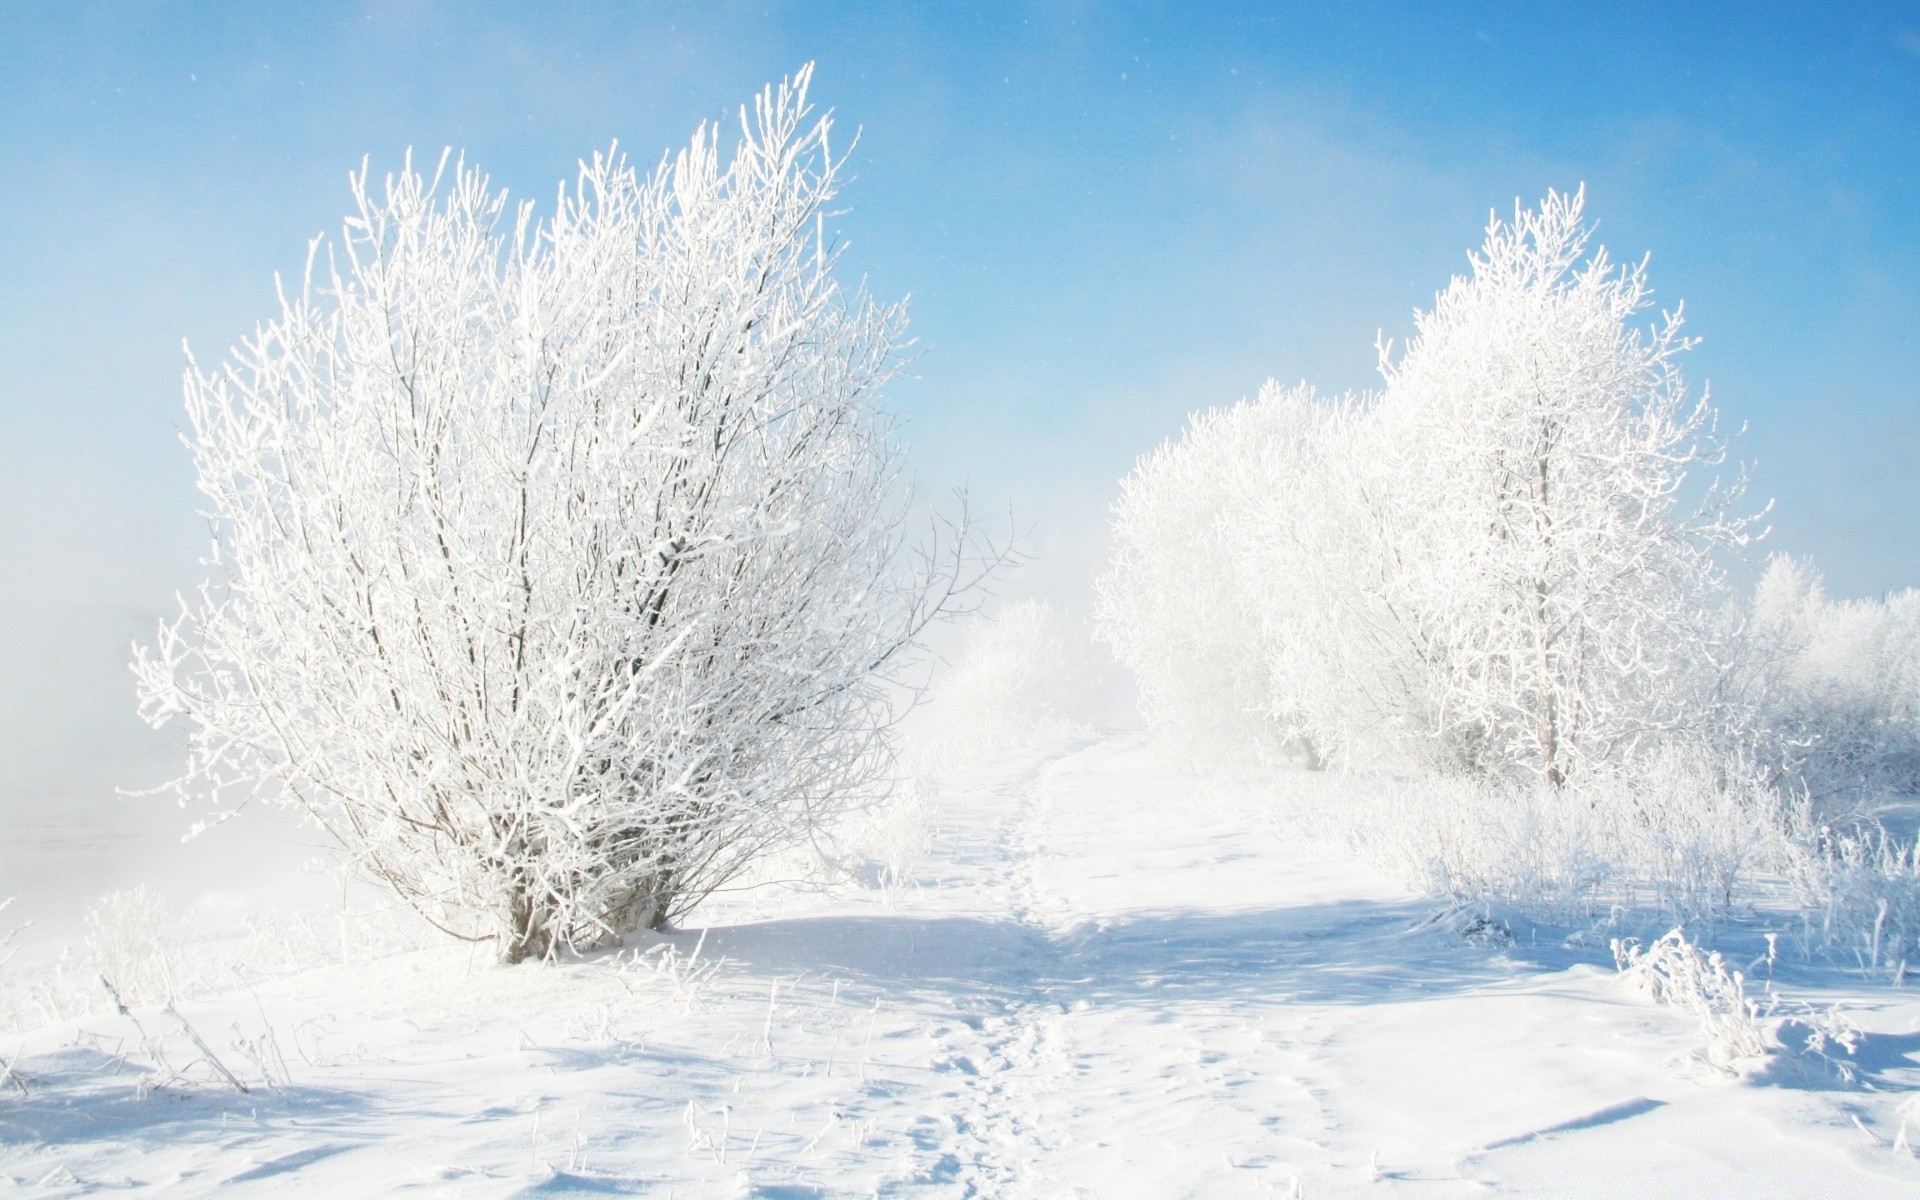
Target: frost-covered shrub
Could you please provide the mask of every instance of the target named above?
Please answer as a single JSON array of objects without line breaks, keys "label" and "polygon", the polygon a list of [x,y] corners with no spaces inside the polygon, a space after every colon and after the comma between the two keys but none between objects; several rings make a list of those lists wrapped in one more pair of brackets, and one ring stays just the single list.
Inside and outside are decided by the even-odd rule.
[{"label": "frost-covered shrub", "polygon": [[1764,782],[1758,771],[1735,760],[1717,760],[1704,753],[1668,750],[1639,770],[1612,778],[1598,787],[1588,806],[1615,824],[1609,851],[1650,891],[1652,904],[1672,921],[1688,924],[1709,937],[1750,898],[1762,878],[1782,872],[1791,864],[1792,847],[1788,839],[1789,817],[1777,793]]},{"label": "frost-covered shrub", "polygon": [[912,745],[903,750],[898,761],[901,776],[827,829],[823,828],[809,845],[787,856],[786,863],[770,860],[765,878],[786,881],[805,880],[830,884],[845,881],[881,892],[889,900],[908,882],[910,868],[931,849],[939,792],[932,770],[922,766]]},{"label": "frost-covered shrub", "polygon": [[1817,571],[1784,555],[1774,557],[1756,590],[1751,625],[1751,682],[1776,761],[1785,778],[1825,804],[1883,792],[1920,792],[1920,590],[1907,589],[1880,600],[1835,601],[1826,597]]},{"label": "frost-covered shrub", "polygon": [[1613,941],[1616,964],[1624,979],[1654,1001],[1680,1008],[1698,1017],[1706,1044],[1706,1058],[1709,1065],[1732,1074],[1740,1064],[1762,1059],[1769,1051],[1759,1003],[1747,995],[1743,973],[1728,968],[1718,951],[1703,954],[1687,937],[1683,928],[1675,928],[1644,949],[1631,939]]},{"label": "frost-covered shrub", "polygon": [[[1309,396],[1268,385],[1255,403],[1193,415],[1183,436],[1142,459],[1124,481],[1114,509],[1115,552],[1111,568],[1097,583],[1096,631],[1135,677],[1143,713],[1157,734],[1197,757],[1238,756],[1283,739],[1289,714],[1274,715],[1276,686],[1255,578],[1246,557],[1256,501],[1250,491],[1270,472],[1282,485],[1312,484],[1302,469],[1264,471],[1258,465],[1296,449],[1315,451],[1318,410]],[[1290,427],[1298,419],[1310,427],[1297,433]],[[1283,520],[1279,533],[1296,528]],[[1293,547],[1288,539],[1274,553]]]},{"label": "frost-covered shrub", "polygon": [[902,454],[875,393],[896,368],[904,314],[840,288],[823,222],[841,181],[826,119],[810,115],[806,73],[759,96],[729,160],[711,128],[646,177],[618,156],[596,156],[542,224],[463,164],[429,180],[409,168],[371,195],[364,170],[352,184],[357,208],[326,268],[218,370],[186,374],[189,441],[217,534],[213,557],[224,573],[138,663],[147,717],[191,723],[190,792],[250,785],[303,809],[363,869],[456,937],[492,941],[510,962],[669,923],[768,853],[802,838],[887,771],[888,673],[957,593],[953,576],[908,552]]},{"label": "frost-covered shrub", "polygon": [[1345,772],[1279,771],[1273,777],[1277,803],[1273,816],[1280,829],[1339,843],[1386,874],[1424,892],[1456,901],[1510,904],[1531,916],[1587,911],[1611,873],[1588,826],[1570,806],[1543,802],[1537,789],[1453,779],[1433,779]]},{"label": "frost-covered shrub", "polygon": [[86,945],[94,965],[128,1003],[169,1003],[191,990],[182,919],[163,900],[142,886],[107,894],[87,910],[84,920]]},{"label": "frost-covered shrub", "polygon": [[1822,831],[1807,840],[1795,865],[1794,878],[1804,904],[1818,919],[1818,948],[1850,958],[1862,969],[1903,978],[1920,962],[1920,848],[1889,835],[1885,829],[1869,827],[1853,832]]},{"label": "frost-covered shrub", "polygon": [[445,939],[411,909],[390,899],[372,904],[343,892],[340,904],[304,910],[267,910],[248,914],[240,928],[211,928],[140,885],[103,896],[85,913],[82,943],[60,947],[57,956],[39,956],[31,965],[0,976],[0,1031],[21,1031],[63,1021],[111,1006],[99,980],[106,975],[126,1004],[138,1005],[190,1000],[345,962],[360,962],[444,944]]},{"label": "frost-covered shrub", "polygon": [[1795,860],[1777,796],[1748,772],[1730,772],[1701,755],[1662,754],[1634,772],[1579,780],[1556,790],[1542,781],[1404,777],[1340,772],[1282,772],[1275,776],[1281,822],[1343,844],[1396,879],[1436,896],[1512,908],[1530,919],[1575,922],[1596,918],[1687,924],[1709,935],[1750,901],[1759,880],[1788,869]]},{"label": "frost-covered shrub", "polygon": [[1616,875],[1600,829],[1578,805],[1568,804],[1537,785],[1441,778],[1423,781],[1383,778],[1350,782],[1355,791],[1375,793],[1375,801],[1336,815],[1348,845],[1421,890],[1456,901],[1510,905],[1530,917],[1587,914],[1600,902]]},{"label": "frost-covered shrub", "polygon": [[1743,679],[1757,717],[1755,745],[1775,773],[1778,789],[1803,798],[1806,809],[1798,835],[1793,880],[1816,925],[1813,948],[1854,960],[1863,970],[1902,975],[1920,958],[1920,855],[1912,830],[1888,831],[1876,812],[1889,801],[1911,803],[1920,789],[1920,590],[1908,589],[1878,600],[1836,601],[1826,596],[1818,573],[1802,562],[1776,555],[1755,590]]},{"label": "frost-covered shrub", "polygon": [[1736,645],[1715,555],[1746,540],[1746,521],[1730,512],[1740,485],[1696,487],[1689,473],[1721,462],[1712,408],[1690,399],[1677,362],[1688,346],[1675,313],[1646,329],[1634,324],[1651,302],[1643,266],[1616,268],[1601,249],[1590,252],[1580,197],[1550,195],[1541,207],[1492,224],[1471,275],[1453,280],[1402,352],[1382,351],[1383,391],[1332,401],[1268,385],[1256,403],[1194,417],[1185,436],[1138,463],[1115,507],[1116,560],[1101,586],[1100,632],[1139,677],[1149,719],[1166,728],[1204,731],[1242,747],[1293,748],[1305,759],[1483,780],[1538,780],[1556,788],[1583,775],[1601,777],[1676,745],[1718,745],[1740,720],[1724,682]]}]

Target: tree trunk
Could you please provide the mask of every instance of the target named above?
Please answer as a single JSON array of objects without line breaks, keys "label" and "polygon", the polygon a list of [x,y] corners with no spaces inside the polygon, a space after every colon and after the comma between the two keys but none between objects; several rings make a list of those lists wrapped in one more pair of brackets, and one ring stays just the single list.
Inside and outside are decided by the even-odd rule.
[{"label": "tree trunk", "polygon": [[512,966],[528,958],[545,958],[552,947],[552,933],[522,883],[515,881],[503,901],[505,929],[501,937],[500,962]]}]

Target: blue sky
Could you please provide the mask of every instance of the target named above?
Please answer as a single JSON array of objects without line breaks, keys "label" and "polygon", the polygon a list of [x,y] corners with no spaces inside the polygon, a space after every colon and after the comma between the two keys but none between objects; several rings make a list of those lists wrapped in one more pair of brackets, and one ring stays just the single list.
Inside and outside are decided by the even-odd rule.
[{"label": "blue sky", "polygon": [[462,148],[515,194],[545,199],[578,158],[615,140],[648,160],[803,62],[817,61],[815,98],[863,134],[847,199],[848,264],[884,299],[910,294],[920,358],[892,393],[928,487],[970,482],[979,503],[1031,525],[1036,562],[1009,588],[1077,599],[1101,557],[1105,507],[1133,458],[1178,431],[1187,412],[1247,396],[1269,375],[1337,390],[1373,382],[1376,333],[1400,336],[1478,241],[1489,211],[1585,182],[1603,241],[1622,259],[1648,253],[1660,301],[1688,304],[1694,382],[1707,383],[1773,511],[1771,547],[1812,557],[1839,595],[1920,584],[1920,178],[1920,5],[1650,5],[814,4],[0,4],[0,553],[5,561],[0,727],[70,742],[125,716],[95,707],[120,681],[124,633],[198,577],[202,538],[186,456],[175,442],[183,336],[208,360],[271,311],[271,272],[298,268],[308,237],[337,227],[352,166],[393,167],[407,148]]}]

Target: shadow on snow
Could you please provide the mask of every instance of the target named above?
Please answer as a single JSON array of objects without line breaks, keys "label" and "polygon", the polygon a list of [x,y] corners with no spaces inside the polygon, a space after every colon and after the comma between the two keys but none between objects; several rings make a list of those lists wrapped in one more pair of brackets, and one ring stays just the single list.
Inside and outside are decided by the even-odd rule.
[{"label": "shadow on snow", "polygon": [[1511,977],[1511,970],[1485,950],[1445,934],[1411,929],[1432,910],[1429,901],[1351,901],[1287,909],[1151,911],[1049,934],[1013,918],[878,916],[822,916],[707,928],[706,952],[775,976],[805,972],[840,976],[884,989],[945,994],[1006,1005],[1040,1001],[1139,1004],[1150,1008],[1225,1002],[1373,1004],[1455,993]]}]

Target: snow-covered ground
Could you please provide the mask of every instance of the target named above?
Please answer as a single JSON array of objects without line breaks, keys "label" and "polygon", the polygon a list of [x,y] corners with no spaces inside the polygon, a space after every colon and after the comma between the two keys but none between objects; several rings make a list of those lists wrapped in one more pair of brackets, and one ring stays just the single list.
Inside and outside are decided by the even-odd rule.
[{"label": "snow-covered ground", "polygon": [[[1920,1105],[1920,998],[1829,971],[1780,981],[1790,1000],[1841,1005],[1863,1034],[1843,1073],[1808,1053],[1730,1077],[1703,1064],[1700,1022],[1624,987],[1604,950],[1460,935],[1418,898],[1328,848],[1277,838],[1255,792],[1174,771],[1135,737],[1114,737],[1025,752],[947,781],[932,848],[895,893],[765,891],[702,910],[695,928],[593,960],[505,969],[454,946],[320,967],[209,999],[74,1020],[5,1039],[27,1091],[0,1093],[0,1193],[61,1195],[144,1187],[171,1194],[1139,1197],[1299,1195],[1880,1196],[1920,1192]],[[142,1085],[157,1054],[189,1079],[154,1090]],[[187,1035],[188,1026],[248,1091],[219,1080]]]}]

